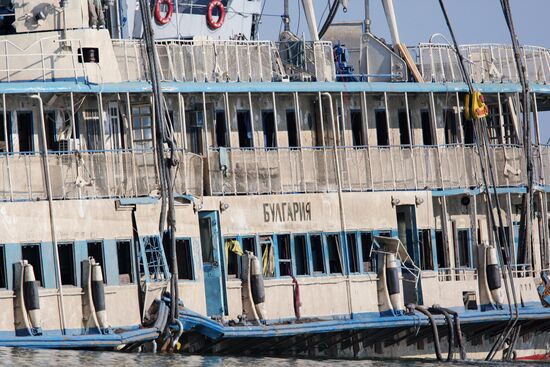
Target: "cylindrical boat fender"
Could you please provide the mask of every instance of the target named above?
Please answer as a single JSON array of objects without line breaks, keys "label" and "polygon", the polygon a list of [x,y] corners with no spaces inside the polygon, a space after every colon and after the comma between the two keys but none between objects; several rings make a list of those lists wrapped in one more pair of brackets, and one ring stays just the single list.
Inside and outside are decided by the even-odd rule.
[{"label": "cylindrical boat fender", "polygon": [[98,322],[100,328],[104,329],[108,327],[107,319],[107,315],[105,301],[105,294],[103,278],[102,269],[100,264],[94,263],[93,262],[92,267],[91,277],[92,275],[91,284],[91,288],[92,298]]},{"label": "cylindrical boat fender", "polygon": [[502,299],[500,290],[502,286],[502,280],[500,268],[497,257],[497,251],[495,247],[489,247],[486,252],[486,272],[487,284],[494,302],[498,304],[502,304]]},{"label": "cylindrical boat fender", "polygon": [[250,276],[252,299],[254,305],[257,313],[260,320],[265,320],[265,294],[264,281],[259,260],[256,256],[253,256],[251,260]]},{"label": "cylindrical boat fender", "polygon": [[29,317],[30,323],[33,328],[37,329],[41,327],[41,321],[40,300],[39,293],[34,271],[33,266],[29,264],[24,264],[24,281],[23,285],[24,301],[26,310]]},{"label": "cylindrical boat fender", "polygon": [[399,278],[399,264],[395,254],[386,254],[386,284],[392,307],[395,312],[403,312],[404,308],[404,303],[403,296],[401,290]]}]

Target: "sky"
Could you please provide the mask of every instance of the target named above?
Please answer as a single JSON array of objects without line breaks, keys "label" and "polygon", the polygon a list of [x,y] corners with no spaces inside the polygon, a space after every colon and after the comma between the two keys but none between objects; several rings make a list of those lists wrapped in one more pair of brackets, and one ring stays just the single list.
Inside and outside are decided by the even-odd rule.
[{"label": "sky", "polygon": [[[499,0],[444,0],[459,44],[480,43],[511,43],[510,36],[503,17]],[[401,40],[408,45],[414,45],[420,42],[427,42],[432,34],[441,33],[450,39],[441,11],[438,0],[394,0],[395,9]],[[542,46],[550,49],[550,0],[510,0],[517,32],[522,44]],[[266,0],[264,14],[260,28],[260,39],[277,39],[281,26],[281,17],[283,6],[283,0]],[[389,41],[391,38],[383,10],[381,0],[370,0],[371,8],[371,27],[374,34]],[[304,35],[306,39],[310,39],[307,25],[301,7],[301,0],[290,0],[291,29],[297,34]],[[347,14],[340,10],[335,21],[360,21],[364,19],[364,0],[349,0],[349,8]],[[546,142],[550,137],[550,112],[544,112],[541,117],[541,141]],[[328,0],[314,0],[318,20],[327,7]]]}]

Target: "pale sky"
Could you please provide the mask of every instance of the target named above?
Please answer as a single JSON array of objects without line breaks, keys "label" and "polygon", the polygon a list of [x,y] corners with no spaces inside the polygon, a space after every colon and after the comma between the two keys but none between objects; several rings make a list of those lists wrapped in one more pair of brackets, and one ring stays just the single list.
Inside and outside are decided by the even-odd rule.
[{"label": "pale sky", "polygon": [[[444,0],[460,44],[477,43],[512,43],[503,17],[499,0]],[[437,0],[394,0],[395,9],[402,41],[408,45],[414,45],[420,42],[427,42],[432,34],[441,33],[450,38]],[[550,0],[511,0],[512,10],[518,35],[522,44],[542,46],[550,49]],[[260,39],[276,39],[281,28],[281,19],[283,0],[266,0],[264,14],[260,28]],[[380,0],[370,0],[372,33],[389,41],[391,39]],[[303,34],[309,39],[308,28],[301,7],[301,0],[291,0],[291,29],[298,34]],[[361,21],[364,17],[364,0],[349,0],[350,7],[347,14],[340,10],[335,21]],[[544,112],[541,117],[541,140],[545,142],[550,138],[550,112]],[[328,0],[314,0],[318,20],[327,7]]]}]

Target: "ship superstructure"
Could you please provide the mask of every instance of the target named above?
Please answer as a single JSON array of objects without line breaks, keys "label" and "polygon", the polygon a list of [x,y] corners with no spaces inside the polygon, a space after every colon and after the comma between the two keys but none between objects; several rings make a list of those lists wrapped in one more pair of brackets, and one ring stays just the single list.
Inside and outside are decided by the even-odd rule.
[{"label": "ship superstructure", "polygon": [[[470,358],[484,358],[511,319],[515,321],[511,342],[517,358],[548,354],[544,331],[548,322],[546,272],[550,268],[548,208],[549,147],[540,141],[538,112],[550,109],[550,53],[544,48],[523,45],[521,53],[527,66],[534,128],[533,159],[526,161],[520,80],[512,46],[492,44],[462,45],[458,50],[468,61],[467,73],[487,105],[487,142],[480,147],[473,121],[466,116],[470,93],[454,46],[430,42],[407,48],[399,43],[391,1],[384,0],[394,38],[392,46],[370,33],[367,24],[328,24],[321,40],[305,41],[285,29],[278,42],[255,40],[263,6],[260,0],[180,1],[161,0],[152,4],[155,66],[147,55],[154,51],[143,39],[140,2],[99,3],[94,0],[44,3],[30,0],[7,7],[0,44],[0,149],[0,229],[0,298],[4,305],[0,326],[0,345],[132,349],[161,336],[159,347],[197,353],[356,357],[430,357],[456,335]],[[175,142],[176,161],[173,180],[177,273],[171,263],[173,253],[158,225],[164,212],[158,122],[166,123]],[[533,198],[529,241],[520,241],[524,197],[528,191]],[[171,274],[178,274],[178,322],[169,322]],[[165,116],[157,116],[156,95],[152,70],[158,70]],[[303,1],[311,31],[317,34],[312,2]],[[487,168],[495,176],[489,185],[484,179]],[[507,243],[511,252],[502,256],[500,243]],[[500,216],[503,224],[495,230],[492,218]]]}]

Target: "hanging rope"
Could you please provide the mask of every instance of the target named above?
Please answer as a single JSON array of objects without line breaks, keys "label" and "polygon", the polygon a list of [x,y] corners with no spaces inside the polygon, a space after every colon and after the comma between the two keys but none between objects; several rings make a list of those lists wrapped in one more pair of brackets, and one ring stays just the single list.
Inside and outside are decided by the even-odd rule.
[{"label": "hanging rope", "polygon": [[[519,312],[512,270],[510,266],[511,251],[509,242],[504,233],[504,222],[502,218],[502,212],[497,190],[493,164],[489,148],[490,144],[488,136],[488,130],[486,117],[471,120],[474,127],[474,137],[478,152],[487,201],[489,220],[494,234],[495,244],[502,264],[505,268],[508,276],[504,277],[505,281],[510,283],[511,286],[505,285],[505,290],[509,308],[510,318],[504,330],[500,335],[486,359],[491,360],[502,345],[515,326],[519,317]],[[465,59],[460,51],[454,31],[443,0],[438,0],[460,62],[460,66],[464,79],[468,86],[470,95],[474,96],[476,92],[467,68]],[[497,210],[497,221],[495,218],[493,208]],[[494,203],[490,191],[491,187],[494,198]]]}]

